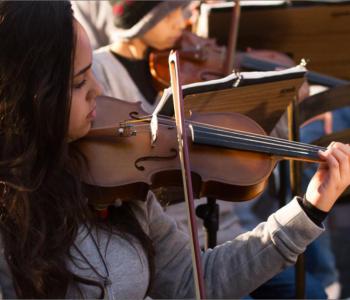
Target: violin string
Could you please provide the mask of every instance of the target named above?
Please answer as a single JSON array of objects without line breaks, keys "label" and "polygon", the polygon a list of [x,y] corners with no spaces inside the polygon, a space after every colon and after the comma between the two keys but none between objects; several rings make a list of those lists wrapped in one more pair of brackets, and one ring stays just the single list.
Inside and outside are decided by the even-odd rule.
[{"label": "violin string", "polygon": [[[275,142],[277,147],[278,146],[282,145],[280,144],[288,145],[295,148],[300,147],[304,149],[313,149],[316,151],[321,150],[325,150],[325,148],[309,144],[286,140],[273,137],[256,134],[238,130],[233,130],[222,127],[216,126],[217,125],[206,124],[198,122],[187,122],[190,124],[197,124],[205,128],[214,128],[223,132],[225,132],[228,134],[240,134],[244,137],[251,138],[255,140],[263,141],[264,140],[269,143],[273,145],[274,144],[270,142]],[[170,120],[172,127],[174,124],[173,119],[169,118],[169,122]],[[144,119],[145,122],[148,119]],[[142,126],[146,126],[144,123]],[[165,124],[166,125],[170,125],[166,123]],[[160,123],[164,124],[164,123],[160,122]]]},{"label": "violin string", "polygon": [[240,134],[245,137],[249,137],[260,140],[265,140],[268,142],[276,142],[277,145],[283,144],[293,146],[299,146],[305,148],[313,149],[318,150],[323,150],[322,147],[317,146],[315,145],[292,141],[280,138],[253,133],[248,132],[239,130],[232,130],[228,128],[218,126],[199,122],[195,122],[190,124],[195,124],[204,128],[210,128],[219,130],[228,134],[232,133],[235,134]]},{"label": "violin string", "polygon": [[[316,151],[321,150],[325,150],[327,149],[321,147],[308,144],[281,139],[272,137],[249,133],[242,131],[233,130],[220,127],[213,125],[204,124],[199,122],[187,122],[190,124],[198,124],[202,126],[204,126],[204,128],[214,128],[219,130],[228,134],[238,134],[246,138],[250,138],[254,140],[261,141],[265,141],[271,144],[271,146],[279,147],[283,144],[293,148],[296,150],[299,148],[303,150],[307,150],[307,149]],[[169,118],[169,120],[171,123],[170,125],[174,126],[174,122],[173,119]],[[144,124],[140,125],[143,126],[147,126]],[[164,124],[168,125],[170,124],[166,123]],[[275,142],[275,145],[274,143],[270,142]]]},{"label": "violin string", "polygon": [[243,131],[239,130],[234,130],[234,131],[222,127],[212,126],[206,124],[202,124],[198,123],[198,126],[200,126],[204,129],[207,129],[216,130],[221,134],[240,136],[243,138],[249,138],[253,140],[254,141],[262,141],[276,146],[285,145],[290,147],[293,148],[312,149],[317,151],[322,149],[321,147],[317,146],[288,140],[279,138],[262,135]]},{"label": "violin string", "polygon": [[[272,143],[260,142],[260,143],[246,137],[241,135],[226,135],[226,139],[222,134],[220,140],[217,133],[212,133],[205,131],[196,129],[194,135],[195,143],[199,144],[203,144],[217,146],[229,149],[258,152],[273,155],[280,157],[297,159],[304,160],[316,161],[320,161],[317,151],[303,148],[298,148],[282,145],[277,146]],[[140,124],[135,127],[141,127],[145,129],[142,131],[138,130],[138,132],[142,132],[149,133],[149,124]],[[198,139],[198,135],[200,136]]]},{"label": "violin string", "polygon": [[[326,148],[310,144],[303,143],[299,142],[291,141],[274,137],[261,135],[247,132],[239,130],[233,130],[228,128],[222,127],[216,125],[208,124],[203,123],[194,121],[186,121],[186,123],[193,125],[197,125],[202,127],[206,129],[216,129],[222,134],[226,133],[228,135],[233,135],[231,134],[239,135],[245,138],[249,138],[255,141],[259,141],[268,143],[272,146],[279,147],[283,145],[293,148],[296,150],[300,149],[307,150],[307,149],[316,151],[321,150],[326,150]],[[170,117],[164,116],[166,117],[161,116],[163,117],[159,118],[161,124],[170,125],[174,126],[174,120]],[[138,123],[148,121],[149,123],[149,118],[143,118],[145,119],[134,120],[125,122],[125,124],[132,124],[135,120]],[[146,126],[146,124],[141,124],[136,127],[142,126]],[[169,121],[170,124],[165,122],[163,121]]]},{"label": "violin string", "polygon": [[[243,135],[233,135],[230,131],[228,136],[226,134],[226,139],[221,135],[220,143],[217,143],[218,139],[217,140],[218,134],[214,132],[214,135],[208,136],[207,132],[196,128],[196,137],[201,133],[204,133],[206,141],[210,144],[215,145],[219,145],[230,148],[234,149],[247,150],[266,153],[284,157],[293,157],[310,158],[314,160],[318,158],[317,149],[313,149],[297,148],[280,144],[276,146],[275,144],[265,141],[261,142],[250,139]],[[149,133],[148,126],[149,125],[142,125],[146,129],[143,131]],[[136,125],[139,127],[141,125]],[[203,134],[201,136],[203,139]]]},{"label": "violin string", "polygon": [[[276,141],[277,145],[284,144],[296,147],[300,146],[304,148],[309,148],[317,150],[324,150],[326,149],[315,145],[309,144],[293,141],[291,141],[284,139],[268,136],[252,133],[247,132],[239,130],[234,130],[227,128],[222,127],[215,125],[209,124],[193,121],[187,121],[186,123],[193,125],[193,124],[205,127],[206,128],[213,128],[227,132],[228,134],[232,133],[241,134],[246,137],[250,137],[255,139],[264,140],[264,139],[269,142]],[[163,117],[159,120],[165,120],[170,121],[171,124],[168,124],[166,122],[165,125],[173,125],[174,127],[174,122],[173,118],[165,116],[161,116]],[[148,121],[150,120],[146,118],[142,120],[143,122]],[[161,124],[165,123],[160,122]]]},{"label": "violin string", "polygon": [[[290,146],[282,145],[277,146],[273,144],[263,141],[263,142],[245,138],[240,135],[229,135],[220,133],[210,132],[196,128],[194,131],[195,141],[196,139],[198,143],[198,138],[203,142],[199,142],[206,144],[206,143],[220,146],[226,146],[230,148],[234,148],[240,146],[248,150],[263,152],[271,154],[283,155],[292,156],[300,156],[304,157],[306,156],[317,157],[317,152],[313,150],[305,149],[296,149]],[[220,139],[217,139],[218,135],[220,136]]]},{"label": "violin string", "polygon": [[248,141],[257,142],[277,147],[283,147],[288,148],[292,150],[298,150],[298,149],[314,151],[314,152],[319,150],[323,148],[318,147],[314,148],[315,147],[304,147],[303,145],[299,145],[299,147],[294,147],[296,146],[292,143],[287,143],[283,141],[278,142],[280,143],[275,143],[268,139],[260,137],[259,136],[252,139],[250,135],[243,134],[235,132],[228,132],[220,130],[216,132],[215,130],[204,127],[196,127],[197,130],[203,133],[219,136],[229,138],[236,138]]},{"label": "violin string", "polygon": [[218,141],[216,137],[201,136],[196,138],[196,143],[201,144],[208,145],[212,145],[229,149],[236,150],[250,151],[272,155],[279,156],[277,157],[291,158],[303,160],[320,161],[320,159],[316,152],[312,153],[313,152],[303,151],[302,150],[298,151],[287,149],[270,147],[265,145],[257,144],[251,141],[245,142],[247,141],[241,141],[233,140],[235,141],[220,140]]},{"label": "violin string", "polygon": [[[214,135],[208,135],[206,131],[200,130],[197,128],[195,132],[194,137],[197,143],[210,145],[224,147],[224,148],[257,152],[269,154],[287,158],[301,158],[301,160],[310,159],[313,161],[319,161],[318,154],[316,150],[312,150],[303,148],[297,148],[288,146],[280,145],[277,146],[272,143],[257,142],[251,139],[239,136],[226,135],[226,138],[222,136],[218,140],[218,134],[214,132]],[[143,132],[149,133],[148,124],[146,126],[145,124],[141,126],[146,129]],[[199,133],[202,142],[199,142],[198,137]],[[204,133],[204,136],[200,135],[200,133]],[[138,124],[137,127],[141,127]]]}]

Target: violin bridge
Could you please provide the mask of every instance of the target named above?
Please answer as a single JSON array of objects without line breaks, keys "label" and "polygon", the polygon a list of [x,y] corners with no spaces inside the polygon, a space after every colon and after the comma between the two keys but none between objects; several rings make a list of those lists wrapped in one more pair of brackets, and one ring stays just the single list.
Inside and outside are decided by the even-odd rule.
[{"label": "violin bridge", "polygon": [[151,138],[151,144],[155,144],[153,143],[155,142],[157,138],[158,126],[158,121],[157,114],[153,114],[151,120],[150,124]]}]

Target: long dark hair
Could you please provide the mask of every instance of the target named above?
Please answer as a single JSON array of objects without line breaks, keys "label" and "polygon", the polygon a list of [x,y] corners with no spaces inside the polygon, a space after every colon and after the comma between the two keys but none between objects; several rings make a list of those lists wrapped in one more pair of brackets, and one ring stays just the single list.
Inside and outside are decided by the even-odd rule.
[{"label": "long dark hair", "polygon": [[[100,286],[100,284],[79,277],[71,273],[66,264],[70,249],[77,235],[78,229],[81,224],[94,222],[94,218],[83,195],[77,173],[71,168],[72,150],[67,142],[68,124],[71,99],[71,87],[76,38],[73,23],[73,15],[69,1],[0,1],[0,8],[0,208],[1,217],[0,225],[5,257],[10,268],[15,290],[19,298],[65,298],[68,285],[80,282]],[[151,249],[150,242],[141,230],[136,230],[133,234],[140,238],[145,248]],[[132,212],[128,217],[133,218]]]}]

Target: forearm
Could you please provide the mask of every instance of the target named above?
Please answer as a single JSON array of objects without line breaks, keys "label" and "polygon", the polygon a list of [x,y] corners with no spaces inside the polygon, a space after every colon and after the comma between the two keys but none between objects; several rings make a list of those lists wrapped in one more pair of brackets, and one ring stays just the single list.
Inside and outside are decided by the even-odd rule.
[{"label": "forearm", "polygon": [[210,252],[204,254],[204,263],[206,271],[208,298],[238,298],[246,295],[260,285],[281,271],[285,267],[294,263],[300,253],[304,252],[306,246],[318,236],[324,230],[312,222],[306,215],[295,199],[292,202],[269,217],[268,221],[260,224],[252,231],[238,237],[233,241],[216,248]]},{"label": "forearm", "polygon": [[[242,235],[233,240],[208,251],[203,254],[203,269],[205,274],[207,294],[207,298],[237,298],[246,295],[260,285],[278,273],[285,267],[294,263],[298,255],[304,251],[306,246],[318,236],[323,230],[314,223],[303,211],[297,201],[293,201],[269,217],[268,221],[261,224],[252,231]],[[163,298],[194,298],[194,293],[191,257],[188,243],[183,238],[172,244],[171,249],[167,249],[168,257],[158,264],[159,268],[156,277],[154,297]],[[179,234],[171,230],[167,234]]]}]

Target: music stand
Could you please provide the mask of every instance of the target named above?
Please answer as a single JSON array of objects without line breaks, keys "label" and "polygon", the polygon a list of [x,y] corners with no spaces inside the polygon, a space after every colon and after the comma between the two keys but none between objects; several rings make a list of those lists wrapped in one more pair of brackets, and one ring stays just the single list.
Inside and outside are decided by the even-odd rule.
[{"label": "music stand", "polygon": [[[219,89],[212,88],[203,83],[198,87],[194,84],[183,87],[185,114],[188,116],[193,113],[210,112],[237,112],[248,116],[255,120],[267,133],[270,133],[286,110],[288,106],[295,97],[304,80],[305,69],[295,70],[291,71],[253,72],[243,72],[237,75],[236,87],[223,84],[224,80],[215,81],[214,86]],[[196,212],[198,217],[202,218],[206,233],[206,248],[211,248],[215,247],[217,238],[217,233],[219,226],[219,208],[214,198],[207,198],[207,203],[202,205],[198,206]],[[162,99],[159,110],[164,114],[172,114],[171,109],[171,95],[165,95],[166,100]]]}]

